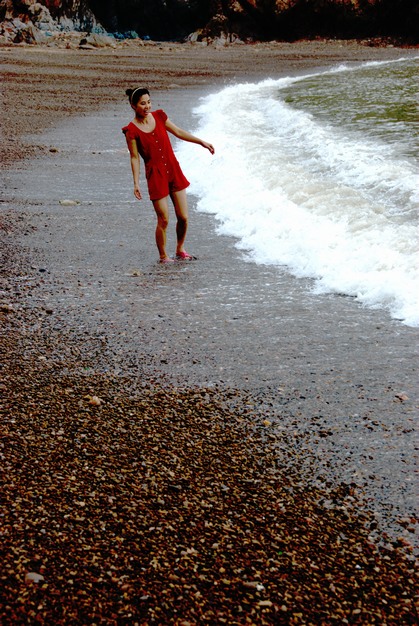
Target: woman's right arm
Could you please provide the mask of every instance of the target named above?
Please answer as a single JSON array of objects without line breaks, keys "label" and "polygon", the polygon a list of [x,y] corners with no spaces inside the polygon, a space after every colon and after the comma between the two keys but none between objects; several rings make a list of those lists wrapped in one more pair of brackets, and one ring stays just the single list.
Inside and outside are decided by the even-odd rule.
[{"label": "woman's right arm", "polygon": [[130,160],[131,168],[133,176],[134,188],[134,194],[137,199],[140,200],[142,199],[139,183],[140,171],[140,157],[135,139],[131,139],[127,137],[127,144],[130,154]]}]

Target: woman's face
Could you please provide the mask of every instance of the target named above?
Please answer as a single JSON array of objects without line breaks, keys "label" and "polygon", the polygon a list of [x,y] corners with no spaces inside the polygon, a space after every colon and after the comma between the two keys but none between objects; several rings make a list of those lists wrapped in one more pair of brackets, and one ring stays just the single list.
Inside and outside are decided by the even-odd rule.
[{"label": "woman's face", "polygon": [[143,94],[140,98],[136,105],[132,105],[137,117],[144,118],[150,113],[151,109],[151,100],[149,94]]}]

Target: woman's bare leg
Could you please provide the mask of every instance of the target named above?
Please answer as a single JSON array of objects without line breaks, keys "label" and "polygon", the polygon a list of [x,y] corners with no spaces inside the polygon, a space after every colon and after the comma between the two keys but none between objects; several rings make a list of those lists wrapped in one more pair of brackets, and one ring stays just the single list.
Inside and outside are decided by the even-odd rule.
[{"label": "woman's bare leg", "polygon": [[187,232],[188,224],[188,206],[187,204],[186,189],[176,192],[172,192],[171,197],[175,211],[177,220],[176,229],[177,240],[176,255],[184,251],[184,244]]},{"label": "woman's bare leg", "polygon": [[168,197],[153,201],[153,205],[157,216],[157,224],[155,234],[155,238],[160,257],[160,261],[169,258],[166,251],[166,233],[169,222]]}]

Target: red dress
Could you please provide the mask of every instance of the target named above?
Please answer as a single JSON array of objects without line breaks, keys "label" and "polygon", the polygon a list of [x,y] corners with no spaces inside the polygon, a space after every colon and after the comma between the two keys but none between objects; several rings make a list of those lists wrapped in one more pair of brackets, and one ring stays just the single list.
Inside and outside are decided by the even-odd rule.
[{"label": "red dress", "polygon": [[184,175],[175,156],[165,125],[168,115],[162,110],[155,110],[152,114],[156,122],[154,132],[144,132],[135,124],[131,122],[122,129],[128,140],[133,139],[137,142],[138,151],[145,163],[145,172],[151,201],[167,197],[171,192],[183,190],[190,184]]}]

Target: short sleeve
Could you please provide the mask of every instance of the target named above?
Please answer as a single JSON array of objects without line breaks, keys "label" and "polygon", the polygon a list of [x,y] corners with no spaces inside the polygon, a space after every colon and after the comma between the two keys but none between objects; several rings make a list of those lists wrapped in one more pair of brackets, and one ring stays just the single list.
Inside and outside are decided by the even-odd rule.
[{"label": "short sleeve", "polygon": [[126,135],[127,135],[127,134],[129,130],[129,125],[128,125],[122,128],[122,130],[123,134]]},{"label": "short sleeve", "polygon": [[158,117],[161,122],[165,123],[168,118],[167,114],[164,111],[160,109],[154,112],[154,115]]}]

